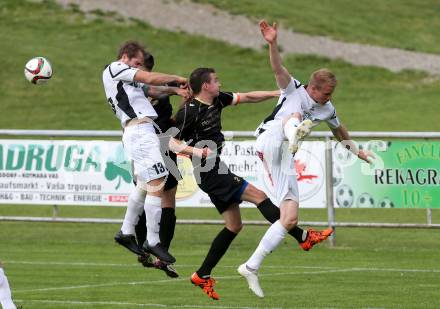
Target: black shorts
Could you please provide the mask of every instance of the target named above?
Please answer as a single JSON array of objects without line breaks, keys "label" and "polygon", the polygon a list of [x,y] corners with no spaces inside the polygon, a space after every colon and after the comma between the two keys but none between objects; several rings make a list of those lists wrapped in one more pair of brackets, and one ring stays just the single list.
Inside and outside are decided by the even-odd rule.
[{"label": "black shorts", "polygon": [[[221,161],[219,157],[217,157],[214,167],[209,172],[197,172],[198,168],[194,167],[194,172],[200,175],[200,182],[199,187],[206,193],[207,193],[213,203],[220,214],[229,208],[232,204],[241,203],[240,198],[247,185],[247,181],[231,172],[224,162]],[[222,170],[222,174],[218,172]]]}]

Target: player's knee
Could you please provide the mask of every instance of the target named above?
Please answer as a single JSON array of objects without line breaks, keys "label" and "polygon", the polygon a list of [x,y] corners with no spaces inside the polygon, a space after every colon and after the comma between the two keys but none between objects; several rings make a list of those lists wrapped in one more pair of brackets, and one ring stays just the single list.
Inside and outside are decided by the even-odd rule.
[{"label": "player's knee", "polygon": [[227,227],[230,231],[237,234],[242,230],[243,226],[244,225],[240,222],[241,223],[229,224]]},{"label": "player's knee", "polygon": [[164,191],[165,178],[163,177],[161,178],[155,179],[147,182],[142,180],[138,179],[136,187],[147,192],[149,194],[147,195],[158,196],[162,196]]},{"label": "player's knee", "polygon": [[258,200],[258,204],[265,200],[266,198],[267,200],[267,195],[262,191],[258,189],[256,189],[256,199]]},{"label": "player's knee", "polygon": [[290,230],[298,224],[298,217],[293,215],[288,215],[283,217],[282,216],[281,221],[282,225],[288,230]]},{"label": "player's knee", "polygon": [[267,199],[267,195],[261,190],[258,189],[254,186],[250,184],[249,184],[244,193],[245,193],[245,200],[247,200],[257,205],[266,199]]}]

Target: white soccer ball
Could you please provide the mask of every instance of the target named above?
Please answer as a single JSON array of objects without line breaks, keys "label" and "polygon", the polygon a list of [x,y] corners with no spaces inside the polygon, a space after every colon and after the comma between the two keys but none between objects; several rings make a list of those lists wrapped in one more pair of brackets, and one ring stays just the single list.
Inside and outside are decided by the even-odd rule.
[{"label": "white soccer ball", "polygon": [[48,60],[42,57],[35,57],[28,61],[25,66],[24,71],[25,76],[28,81],[34,84],[42,84],[47,82],[52,76],[52,69],[51,65]]},{"label": "white soccer ball", "polygon": [[392,200],[387,197],[383,198],[378,204],[378,207],[383,208],[394,208],[395,206]]},{"label": "white soccer ball", "polygon": [[336,193],[336,201],[339,207],[347,208],[352,206],[352,205],[354,201],[354,196],[353,191],[349,186],[344,184],[337,188]]},{"label": "white soccer ball", "polygon": [[373,208],[374,206],[374,200],[372,196],[370,194],[365,192],[366,193],[363,193],[358,197],[356,205],[360,208]]}]

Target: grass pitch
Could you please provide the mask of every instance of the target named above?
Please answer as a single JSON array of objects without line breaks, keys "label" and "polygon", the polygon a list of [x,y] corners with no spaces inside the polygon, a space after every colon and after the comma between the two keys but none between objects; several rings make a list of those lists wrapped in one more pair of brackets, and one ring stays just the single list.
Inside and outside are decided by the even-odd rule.
[{"label": "grass pitch", "polygon": [[[438,293],[440,286],[440,231],[411,229],[338,229],[334,249],[325,244],[303,253],[290,237],[265,261],[261,270],[261,283],[266,295],[264,300],[257,299],[247,288],[245,281],[236,274],[235,268],[249,257],[267,227],[245,227],[213,273],[221,299],[217,302],[209,300],[200,290],[189,283],[189,277],[199,266],[220,226],[199,226],[178,225],[171,250],[178,260],[176,267],[182,276],[178,280],[169,279],[160,271],[142,268],[128,251],[114,244],[113,236],[120,226],[109,224],[89,224],[0,222],[0,255],[18,304],[25,308],[335,308],[440,308]],[[225,89],[239,91],[272,89],[275,85],[265,52],[257,52],[198,37],[162,31],[136,21],[125,21],[105,15],[85,16],[74,9],[64,11],[50,1],[5,0],[0,2],[0,38],[3,63],[0,87],[1,127],[12,129],[118,129],[118,123],[105,103],[100,77],[103,66],[114,57],[117,46],[124,40],[137,39],[145,42],[158,59],[157,70],[185,75],[198,66],[212,66],[217,69]],[[391,73],[385,70],[365,67],[357,68],[342,62],[307,56],[295,56],[286,58],[286,65],[300,79],[306,81],[310,72],[323,65],[334,70],[340,82],[334,98],[341,120],[352,130],[439,131],[438,112],[439,80],[418,72]],[[419,210],[373,210],[355,210],[337,211],[337,218],[347,221],[423,222],[424,213]],[[226,130],[253,130],[273,106],[274,102],[226,110],[223,118]],[[54,78],[44,87],[32,86],[23,78],[23,67],[28,59],[38,55],[49,57],[54,69]],[[61,207],[61,216],[111,217],[122,218],[123,208]],[[51,216],[51,208],[44,206],[0,206],[0,215]],[[218,218],[214,210],[186,209],[178,212],[179,218]],[[325,210],[306,210],[301,212],[301,220],[325,220]],[[386,30],[402,33],[400,22],[397,27],[387,21]],[[244,210],[245,219],[261,219],[260,215]],[[437,52],[439,48],[425,45],[424,50]],[[434,212],[436,223],[440,222],[438,211]],[[369,24],[379,27],[382,22]],[[430,15],[422,14],[428,20]]]},{"label": "grass pitch", "polygon": [[[101,78],[103,67],[115,58],[116,50],[124,40],[135,39],[144,42],[157,59],[156,70],[188,76],[195,67],[206,66],[216,68],[224,90],[243,92],[276,88],[274,77],[270,69],[267,52],[244,49],[202,37],[159,30],[138,21],[122,20],[110,14],[85,15],[72,8],[65,11],[50,1],[5,0],[0,2],[0,41],[2,45],[0,56],[4,61],[0,73],[0,105],[5,112],[0,114],[1,127],[11,129],[60,129],[119,130],[119,123],[106,103]],[[297,55],[285,58],[285,65],[300,81],[307,82],[311,72],[321,67],[330,68],[337,75],[339,82],[333,100],[342,122],[352,131],[440,131],[440,124],[437,120],[440,108],[436,103],[440,95],[440,79],[420,72],[407,71],[396,74],[383,69],[370,67],[356,67],[341,61],[332,61],[318,57]],[[275,100],[264,103],[256,104],[244,104],[235,108],[226,108],[223,114],[223,130],[254,130],[273,109]],[[48,85],[36,86],[26,81],[23,75],[23,68],[28,59],[36,56],[46,56],[53,66],[54,74]],[[328,130],[324,124],[317,130]]]},{"label": "grass pitch", "polygon": [[[248,290],[246,282],[236,272],[236,267],[248,258],[267,228],[266,226],[245,226],[213,273],[218,282],[216,288],[221,298],[218,302],[208,299],[199,288],[190,285],[189,276],[200,266],[211,242],[222,226],[194,225],[177,225],[171,251],[177,258],[176,267],[180,274],[179,279],[168,279],[162,271],[140,267],[132,253],[114,243],[113,236],[120,226],[113,224],[40,223],[18,222],[0,222],[1,256],[13,290],[13,296],[23,308],[235,308],[438,308],[440,304],[437,291],[440,286],[440,230],[357,228],[338,228],[336,232],[336,246],[331,248],[327,242],[317,246],[308,252],[303,252],[289,236],[272,255],[266,258],[261,269],[261,284],[266,297],[260,300]],[[382,222],[423,222],[424,211],[420,210],[390,210],[381,213]],[[343,220],[377,220],[376,211],[362,210],[337,212],[337,217]],[[214,209],[198,210],[201,216],[195,216],[196,209],[178,209],[178,218],[192,217],[218,219]],[[301,211],[302,220],[321,220],[326,210]],[[263,219],[254,209],[243,209],[243,219]],[[38,207],[26,206],[21,208],[37,211]],[[434,221],[439,222],[438,212],[434,211]],[[8,208],[14,206],[1,206],[2,214]],[[110,218],[118,215],[115,208]],[[76,207],[65,207],[73,212]]]},{"label": "grass pitch", "polygon": [[436,0],[426,0],[422,2],[413,0],[375,0],[354,2],[345,0],[323,0],[318,3],[296,0],[279,0],[275,1],[253,0],[192,0],[195,2],[208,3],[234,14],[247,16],[257,21],[264,18],[271,22],[275,21],[298,32],[321,36],[327,36],[338,40],[391,47],[440,54],[440,47],[435,29],[440,28],[440,20],[436,17],[440,9],[440,3]]}]

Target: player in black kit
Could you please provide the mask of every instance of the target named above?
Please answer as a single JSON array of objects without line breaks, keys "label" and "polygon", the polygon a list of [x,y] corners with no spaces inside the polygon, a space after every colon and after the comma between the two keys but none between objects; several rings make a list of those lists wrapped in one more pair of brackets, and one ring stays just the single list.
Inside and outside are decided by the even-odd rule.
[{"label": "player in black kit", "polygon": [[[264,217],[272,224],[280,219],[280,209],[273,204],[266,194],[239,176],[232,173],[227,166],[220,158],[222,147],[225,139],[222,133],[221,118],[222,109],[228,106],[243,103],[260,102],[280,95],[280,91],[257,91],[244,93],[220,92],[220,83],[213,68],[198,68],[191,73],[189,82],[194,98],[183,106],[176,115],[176,126],[180,131],[176,138],[186,141],[188,145],[199,148],[205,146],[209,148],[215,156],[210,156],[206,159],[198,159],[193,157],[192,161],[197,182],[200,188],[209,195],[210,199],[224,219],[225,226],[212,242],[210,249],[200,268],[191,277],[191,282],[202,289],[211,299],[219,299],[219,295],[214,290],[215,281],[211,276],[212,270],[220,260],[242,227],[239,205],[243,200],[255,204]],[[310,248],[322,240],[311,237],[318,232],[310,230],[306,231],[296,226],[287,232],[301,244],[308,243]]]},{"label": "player in black kit", "polygon": [[253,203],[261,209],[267,208],[270,203],[280,215],[278,208],[270,202],[266,195],[242,178],[232,173],[220,158],[221,150],[225,139],[221,131],[221,113],[223,108],[241,103],[259,102],[279,96],[279,91],[258,91],[243,93],[220,92],[220,83],[213,68],[198,68],[191,73],[190,80],[190,86],[195,97],[181,108],[176,115],[176,126],[180,131],[176,138],[187,142],[189,146],[200,147],[207,146],[215,155],[202,160],[193,159],[194,174],[200,188],[209,195],[210,199],[224,219],[225,226],[213,241],[210,249],[202,265],[191,277],[192,283],[202,288],[205,293],[212,299],[219,299],[218,295],[213,288],[215,281],[210,275],[212,270],[223,256],[233,240],[242,228],[239,205],[243,199]]}]

